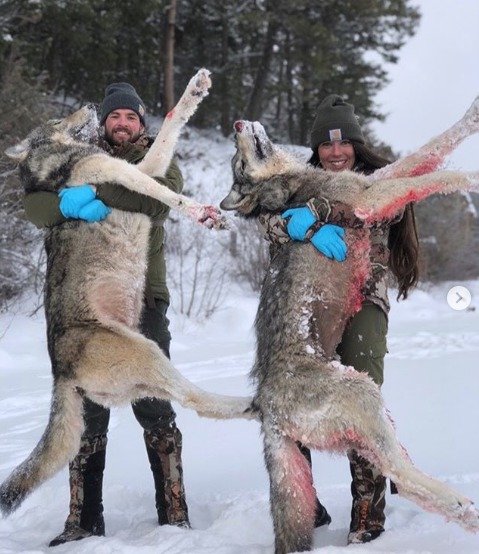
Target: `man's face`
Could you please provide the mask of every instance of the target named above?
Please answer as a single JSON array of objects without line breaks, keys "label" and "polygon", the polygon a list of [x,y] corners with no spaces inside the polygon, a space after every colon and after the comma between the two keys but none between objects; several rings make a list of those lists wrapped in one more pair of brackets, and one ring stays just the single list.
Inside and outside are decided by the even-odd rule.
[{"label": "man's face", "polygon": [[355,161],[355,153],[354,148],[351,142],[347,140],[336,140],[321,143],[318,148],[318,153],[321,164],[325,170],[338,172],[345,170],[350,170],[354,167]]},{"label": "man's face", "polygon": [[105,129],[105,137],[112,145],[119,145],[125,142],[129,142],[134,143],[144,131],[144,128],[137,113],[129,109],[116,109],[109,113],[104,123]]}]

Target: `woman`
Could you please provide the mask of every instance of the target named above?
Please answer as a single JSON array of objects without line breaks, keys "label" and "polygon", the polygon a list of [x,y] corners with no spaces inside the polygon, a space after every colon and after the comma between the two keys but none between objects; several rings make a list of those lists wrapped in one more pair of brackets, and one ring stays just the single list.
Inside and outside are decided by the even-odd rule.
[{"label": "woman", "polygon": [[[353,366],[356,370],[366,372],[380,387],[383,383],[389,306],[387,291],[387,273],[390,269],[398,283],[398,299],[407,297],[409,289],[418,282],[418,240],[413,209],[410,204],[396,221],[379,224],[371,230],[372,247],[370,254],[373,272],[363,291],[364,299],[361,310],[349,321],[337,350],[342,363]],[[334,172],[349,170],[369,174],[389,163],[368,148],[354,112],[354,107],[337,95],[330,95],[320,103],[311,132],[311,146],[313,153],[309,161],[312,165]],[[310,240],[321,253],[339,262],[345,260],[346,246],[342,238],[347,227],[358,221],[346,205],[331,205],[325,198],[313,198],[306,206],[290,209],[283,213],[282,221],[276,215],[263,221],[268,239],[273,243],[273,249],[284,241],[284,230],[292,240]],[[348,543],[364,543],[376,539],[384,530],[386,480],[374,466],[351,450],[348,454],[352,478],[351,490],[353,498]],[[331,519],[325,508],[318,502],[316,526],[329,524]],[[309,449],[302,447],[303,454],[311,461]]]}]

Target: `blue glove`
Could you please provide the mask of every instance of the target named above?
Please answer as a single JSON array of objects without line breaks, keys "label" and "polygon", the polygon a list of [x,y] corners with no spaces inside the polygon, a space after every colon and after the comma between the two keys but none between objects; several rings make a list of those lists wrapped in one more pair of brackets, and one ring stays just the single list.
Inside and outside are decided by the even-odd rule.
[{"label": "blue glove", "polygon": [[88,222],[97,222],[101,221],[107,217],[111,212],[111,208],[105,205],[100,199],[95,199],[90,202],[81,208],[79,212],[78,218],[84,220]]},{"label": "blue glove", "polygon": [[79,212],[81,208],[90,202],[95,199],[96,193],[92,186],[88,184],[63,189],[59,192],[60,202],[59,208],[63,216],[69,218],[79,218]]},{"label": "blue glove", "polygon": [[345,231],[342,227],[331,224],[326,224],[317,231],[311,238],[311,242],[315,247],[316,249],[327,257],[334,260],[342,262],[346,259],[347,247],[343,239]]},{"label": "blue glove", "polygon": [[304,206],[305,207],[291,208],[282,213],[282,217],[289,220],[287,224],[287,231],[291,239],[301,241],[305,241],[305,236],[310,227],[316,222],[316,218],[312,212],[308,207]]}]

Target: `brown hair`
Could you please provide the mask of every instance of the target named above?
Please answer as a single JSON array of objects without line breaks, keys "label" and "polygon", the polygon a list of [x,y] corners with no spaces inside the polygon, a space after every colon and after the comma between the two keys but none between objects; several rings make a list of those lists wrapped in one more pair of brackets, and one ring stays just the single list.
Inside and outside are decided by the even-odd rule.
[{"label": "brown hair", "polygon": [[[419,242],[413,204],[408,204],[405,208],[403,216],[400,221],[391,225],[389,232],[388,245],[390,250],[389,267],[398,282],[398,292],[397,299],[407,298],[409,290],[417,284],[419,277]],[[351,140],[355,151],[356,161],[352,170],[366,174],[371,174],[377,169],[389,165],[390,161],[376,154],[365,145],[359,142]],[[308,162],[314,166],[321,167],[319,156],[316,149]]]}]

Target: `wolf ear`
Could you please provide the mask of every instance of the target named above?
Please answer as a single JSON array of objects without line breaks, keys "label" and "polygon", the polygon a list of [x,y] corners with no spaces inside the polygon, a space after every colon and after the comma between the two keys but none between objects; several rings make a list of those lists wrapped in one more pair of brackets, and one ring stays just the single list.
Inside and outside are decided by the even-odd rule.
[{"label": "wolf ear", "polygon": [[14,146],[10,147],[5,150],[5,154],[9,157],[18,162],[20,162],[24,160],[28,154],[30,145],[29,141],[30,140],[26,139]]}]

